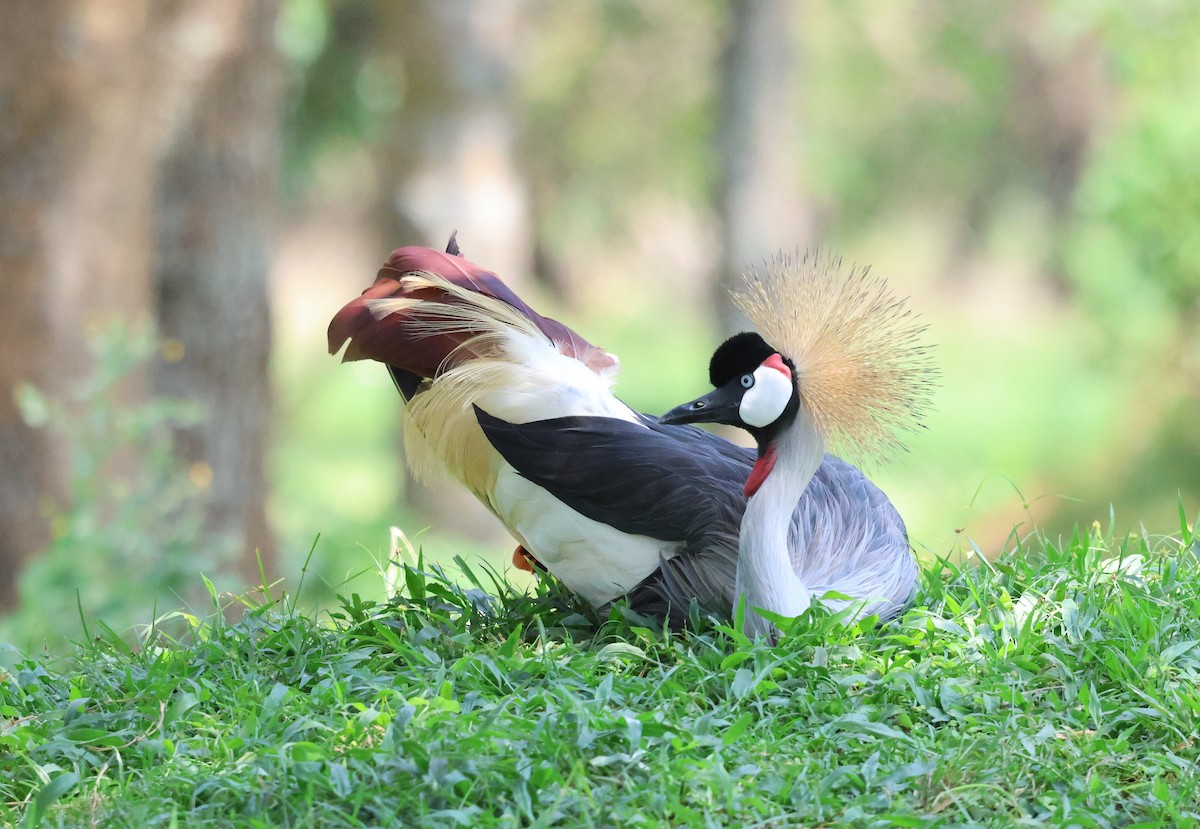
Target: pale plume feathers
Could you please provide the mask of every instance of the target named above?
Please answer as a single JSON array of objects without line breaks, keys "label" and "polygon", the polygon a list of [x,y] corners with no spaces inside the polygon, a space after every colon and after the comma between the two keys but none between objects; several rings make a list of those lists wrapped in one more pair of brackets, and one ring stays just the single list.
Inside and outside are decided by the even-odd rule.
[{"label": "pale plume feathers", "polygon": [[767,262],[765,269],[743,273],[743,285],[732,293],[735,304],[753,322],[767,343],[796,364],[803,407],[820,432],[841,451],[861,460],[881,460],[904,448],[903,434],[918,428],[927,412],[938,372],[923,336],[926,329],[903,299],[897,297],[882,278],[871,275],[868,268],[844,267],[841,258],[811,251],[796,255],[780,255]]}]

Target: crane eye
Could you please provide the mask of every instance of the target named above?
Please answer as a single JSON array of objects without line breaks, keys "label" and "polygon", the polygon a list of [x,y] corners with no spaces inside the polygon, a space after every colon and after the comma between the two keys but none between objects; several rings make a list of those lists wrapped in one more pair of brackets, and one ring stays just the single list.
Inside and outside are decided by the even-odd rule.
[{"label": "crane eye", "polygon": [[755,380],[753,374],[746,374],[741,376],[740,381],[741,386],[745,389],[749,389],[754,386]]}]

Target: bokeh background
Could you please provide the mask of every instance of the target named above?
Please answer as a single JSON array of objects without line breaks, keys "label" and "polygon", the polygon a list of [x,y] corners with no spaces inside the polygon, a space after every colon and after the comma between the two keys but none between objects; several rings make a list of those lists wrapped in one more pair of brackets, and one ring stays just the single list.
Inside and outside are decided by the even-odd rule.
[{"label": "bokeh background", "polygon": [[928,320],[944,374],[933,415],[907,455],[872,473],[900,507],[921,555],[999,554],[1036,525],[1052,535],[1099,524],[1118,533],[1169,532],[1200,504],[1200,8],[1189,0],[900,0],[729,0],[425,0],[16,0],[0,28],[0,517],[0,635],[30,649],[81,634],[80,613],[123,629],[178,607],[205,610],[204,576],[233,596],[265,578],[307,607],[352,592],[379,597],[390,524],[399,524],[432,559],[475,554],[502,567],[513,547],[491,517],[451,487],[427,492],[407,480],[398,442],[398,398],[378,365],[341,365],[325,352],[325,326],[335,310],[369,284],[391,248],[404,244],[442,245],[455,228],[467,257],[502,274],[532,303],[623,358],[619,394],[635,407],[657,413],[704,390],[706,359],[723,331],[736,327],[722,285],[775,251],[821,245],[885,276]]}]

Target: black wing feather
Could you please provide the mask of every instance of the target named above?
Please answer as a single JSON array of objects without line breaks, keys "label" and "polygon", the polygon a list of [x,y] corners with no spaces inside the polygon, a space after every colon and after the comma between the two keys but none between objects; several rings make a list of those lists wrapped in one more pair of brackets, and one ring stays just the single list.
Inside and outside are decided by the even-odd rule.
[{"label": "black wing feather", "polygon": [[668,541],[688,541],[720,524],[738,527],[746,504],[740,491],[753,463],[753,453],[691,426],[665,426],[645,417],[640,424],[604,417],[564,417],[513,425],[475,407],[478,420],[492,446],[520,474],[584,516],[624,531]]},{"label": "black wing feather", "polygon": [[735,445],[715,435],[691,426],[664,425],[643,415],[638,423],[603,417],[566,417],[513,425],[476,407],[476,417],[492,445],[516,471],[583,515],[629,533],[684,543],[680,554],[662,558],[659,568],[627,594],[630,607],[639,613],[667,618],[674,628],[688,625],[691,605],[722,615],[728,614],[736,579],[738,532],[746,503],[743,487],[754,461],[753,451]]}]

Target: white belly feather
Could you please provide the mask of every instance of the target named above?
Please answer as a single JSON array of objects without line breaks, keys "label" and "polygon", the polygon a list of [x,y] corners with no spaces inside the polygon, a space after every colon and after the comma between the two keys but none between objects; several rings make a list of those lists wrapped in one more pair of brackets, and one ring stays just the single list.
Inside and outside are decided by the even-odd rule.
[{"label": "white belly feather", "polygon": [[657,569],[662,555],[671,557],[679,552],[680,544],[627,533],[586,517],[561,502],[543,488],[522,477],[508,464],[501,461],[492,495],[492,509],[519,541],[556,577],[570,589],[594,605],[600,605],[629,591]]}]

